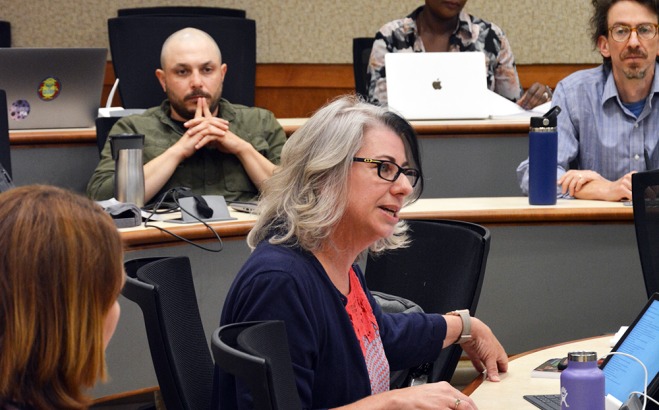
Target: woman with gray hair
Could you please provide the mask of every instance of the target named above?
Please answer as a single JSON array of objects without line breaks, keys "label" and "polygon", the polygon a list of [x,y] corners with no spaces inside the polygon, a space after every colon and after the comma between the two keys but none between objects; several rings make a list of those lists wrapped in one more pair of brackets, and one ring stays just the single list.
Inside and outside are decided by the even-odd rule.
[{"label": "woman with gray hair", "polygon": [[[281,166],[265,184],[259,207],[259,217],[247,240],[253,252],[237,276],[227,296],[222,314],[221,324],[261,320],[285,320],[298,391],[304,409],[336,408],[401,409],[476,409],[473,401],[445,382],[389,391],[389,371],[411,367],[434,360],[442,348],[459,341],[478,371],[487,370],[489,380],[499,381],[498,372],[507,369],[507,355],[490,329],[478,319],[450,314],[384,314],[366,288],[363,275],[356,261],[365,251],[381,252],[407,245],[406,223],[398,219],[401,208],[419,197],[424,187],[415,132],[405,120],[395,114],[352,97],[342,97],[322,108],[292,135],[282,151]],[[249,408],[249,392],[230,375],[220,372],[220,398],[224,408]]]}]

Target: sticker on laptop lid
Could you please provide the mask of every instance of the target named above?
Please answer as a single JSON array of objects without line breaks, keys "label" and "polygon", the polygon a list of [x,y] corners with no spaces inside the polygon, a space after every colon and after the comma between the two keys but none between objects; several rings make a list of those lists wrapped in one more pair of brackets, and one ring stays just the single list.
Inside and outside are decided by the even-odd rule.
[{"label": "sticker on laptop lid", "polygon": [[61,89],[61,84],[60,80],[56,77],[47,77],[39,83],[38,94],[39,98],[44,101],[51,101],[58,97],[60,93]]},{"label": "sticker on laptop lid", "polygon": [[31,108],[30,103],[26,100],[18,99],[20,100],[13,101],[8,108],[9,112],[9,118],[18,121],[23,120],[29,116]]}]

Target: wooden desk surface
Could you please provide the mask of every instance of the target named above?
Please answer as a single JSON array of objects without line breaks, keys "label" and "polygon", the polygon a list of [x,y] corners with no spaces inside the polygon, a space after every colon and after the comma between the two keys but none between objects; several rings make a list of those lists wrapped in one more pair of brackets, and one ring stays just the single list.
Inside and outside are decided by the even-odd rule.
[{"label": "wooden desk surface", "polygon": [[522,396],[526,394],[560,394],[560,379],[532,378],[531,371],[548,359],[564,357],[571,351],[596,351],[599,358],[610,351],[609,342],[612,336],[609,335],[566,343],[513,356],[509,362],[509,368],[507,373],[502,373],[501,381],[497,383],[490,382],[479,378],[473,382],[464,390],[476,403],[480,410],[495,410],[506,409],[510,410],[523,409],[538,409],[525,400]]},{"label": "wooden desk surface", "polygon": [[[482,120],[447,120],[425,121],[412,121],[410,122],[421,138],[431,135],[458,135],[463,134],[492,135],[494,138],[497,134],[512,135],[527,135],[529,128],[529,117],[515,117],[503,118],[499,118]],[[288,136],[296,130],[308,119],[306,118],[278,119]]]},{"label": "wooden desk surface", "polygon": [[[487,135],[495,137],[500,134],[508,136],[513,135],[524,135],[528,133],[529,122],[528,118],[512,117],[487,120],[469,120],[421,121],[413,121],[412,124],[421,137],[433,135],[467,135],[471,134],[480,136]],[[10,141],[12,146],[31,145],[69,144],[92,143],[96,142],[95,128],[86,128],[84,129],[45,129],[23,130],[10,130]],[[297,130],[308,118],[283,118],[278,120],[288,136]]]},{"label": "wooden desk surface", "polygon": [[95,128],[77,128],[73,129],[44,129],[22,130],[9,130],[10,146],[50,145],[79,144],[85,144],[96,143],[96,133]]},{"label": "wooden desk surface", "polygon": [[[581,200],[559,200],[556,206],[529,206],[527,197],[498,197],[496,198],[447,198],[421,199],[401,211],[401,217],[405,219],[455,219],[484,224],[491,223],[519,225],[539,223],[546,224],[556,223],[627,222],[633,221],[633,212],[632,207],[617,203]],[[128,249],[168,244],[179,240],[154,228],[139,227],[119,229]],[[231,211],[232,216],[238,218],[234,221],[222,221],[209,223],[222,238],[235,237],[245,237],[254,225],[255,215]],[[213,234],[201,223],[179,224],[156,222],[156,224],[190,240],[198,240],[213,239]]]},{"label": "wooden desk surface", "polygon": [[[125,245],[128,249],[155,246],[161,246],[170,243],[180,243],[180,240],[155,228],[144,228],[143,224],[139,226],[130,228],[123,228],[119,230]],[[209,222],[209,224],[218,234],[222,238],[245,238],[254,225],[255,216],[250,214],[230,211],[230,215],[237,220]],[[200,240],[213,239],[214,235],[202,223],[189,223],[185,224],[175,223],[170,223],[163,221],[149,222],[149,224],[156,225],[173,232],[180,236],[190,240]]]},{"label": "wooden desk surface", "polygon": [[491,198],[443,198],[421,199],[401,211],[401,217],[407,219],[438,219],[438,218],[463,220],[478,223],[505,223],[517,225],[531,223],[566,222],[600,222],[633,221],[633,210],[631,206],[627,206],[620,202],[614,202],[582,200],[558,199],[556,205],[546,206],[537,206],[529,205],[527,197],[495,197]]}]

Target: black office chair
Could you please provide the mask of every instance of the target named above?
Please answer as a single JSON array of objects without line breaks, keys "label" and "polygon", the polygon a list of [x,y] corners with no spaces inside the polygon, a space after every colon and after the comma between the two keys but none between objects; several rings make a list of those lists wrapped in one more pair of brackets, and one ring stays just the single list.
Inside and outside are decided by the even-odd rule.
[{"label": "black office chair", "polygon": [[96,134],[96,138],[99,155],[99,158],[103,149],[105,145],[106,141],[111,129],[114,125],[121,117],[97,117],[95,121]]},{"label": "black office chair", "polygon": [[6,170],[10,177],[12,176],[11,163],[8,118],[6,95],[5,91],[0,89],[0,165]]},{"label": "black office chair", "polygon": [[[369,256],[366,266],[366,281],[369,289],[406,298],[416,303],[427,313],[444,313],[457,309],[468,309],[474,316],[480,295],[490,244],[490,233],[488,229],[479,225],[463,221],[441,220],[424,221],[418,220],[409,220],[411,243],[409,247],[392,251],[376,257]],[[450,381],[459,360],[462,350],[457,344],[444,349],[427,372],[428,382]]]},{"label": "black office chair", "polygon": [[221,50],[223,63],[229,65],[223,87],[223,97],[232,102],[250,106],[254,105],[256,63],[256,29],[254,20],[243,18],[189,15],[183,16],[137,15],[108,19],[109,42],[115,74],[119,81],[119,93],[124,108],[147,108],[159,105],[166,97],[155,75],[155,70],[160,67],[160,56],[162,45],[168,36],[177,31],[186,27],[193,27],[205,31],[214,38]]},{"label": "black office chair", "polygon": [[120,17],[140,15],[180,16],[184,15],[205,16],[213,15],[220,16],[240,18],[246,18],[246,10],[218,7],[190,6],[156,6],[154,7],[144,7],[126,8],[118,9],[117,14]]},{"label": "black office chair", "polygon": [[9,22],[5,21],[0,21],[0,47],[11,47],[11,26]]},{"label": "black office chair", "polygon": [[[236,323],[222,326],[213,333],[211,347],[216,365],[228,373],[235,376],[248,387],[253,399],[254,408],[258,410],[292,410],[301,409],[301,404],[295,381],[284,321],[264,321],[255,322]],[[235,398],[220,397],[221,408],[235,408]]]},{"label": "black office chair", "polygon": [[366,100],[368,96],[369,79],[367,73],[367,69],[374,40],[372,37],[362,37],[360,38],[353,38],[352,51],[353,49],[353,70],[355,82],[355,92]]},{"label": "black office chair", "polygon": [[185,257],[165,257],[136,259],[125,262],[126,282],[121,294],[139,305],[143,313],[152,360],[166,409],[172,410],[183,409],[195,410],[217,408],[213,403],[213,379],[214,365],[202,324],[198,308],[189,259]]},{"label": "black office chair", "polygon": [[641,266],[648,298],[654,293],[659,291],[659,169],[650,171],[639,172],[632,175],[632,189],[634,221]]}]

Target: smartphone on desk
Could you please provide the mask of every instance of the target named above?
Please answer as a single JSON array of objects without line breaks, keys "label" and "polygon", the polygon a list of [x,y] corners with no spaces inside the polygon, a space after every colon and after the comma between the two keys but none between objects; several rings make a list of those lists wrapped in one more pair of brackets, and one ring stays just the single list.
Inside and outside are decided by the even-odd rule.
[{"label": "smartphone on desk", "polygon": [[257,207],[257,203],[255,202],[251,202],[235,201],[229,203],[229,207],[230,207],[235,211],[247,213],[255,213],[256,207]]}]

